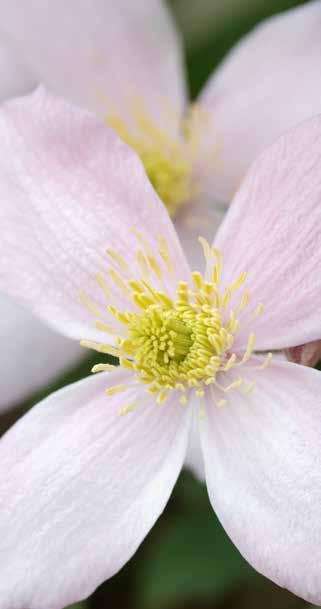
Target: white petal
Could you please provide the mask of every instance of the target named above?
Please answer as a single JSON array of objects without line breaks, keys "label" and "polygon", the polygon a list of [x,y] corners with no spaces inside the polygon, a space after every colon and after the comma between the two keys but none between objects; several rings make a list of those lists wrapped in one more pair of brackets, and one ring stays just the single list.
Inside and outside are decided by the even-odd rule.
[{"label": "white petal", "polygon": [[36,84],[36,80],[29,69],[24,64],[23,60],[16,51],[7,36],[0,29],[0,72],[1,76],[0,85],[0,101],[32,91]]},{"label": "white petal", "polygon": [[321,373],[312,369],[283,361],[274,361],[268,369],[258,371],[249,365],[243,375],[251,377],[258,383],[256,388],[249,396],[235,391],[230,393],[230,403],[221,409],[217,408],[209,398],[207,405],[207,416],[201,423],[201,436],[204,454],[207,485],[212,505],[231,539],[249,562],[259,571],[279,585],[316,604],[321,603],[321,582],[320,578],[321,560],[320,538],[321,534],[320,508],[321,498]]},{"label": "white petal", "polygon": [[[111,397],[105,395],[105,388],[114,384],[125,383],[131,379],[131,374],[119,369],[110,375],[101,374],[70,386],[51,396],[34,408],[4,436],[0,444],[0,494],[2,503],[0,522],[0,552],[1,560],[0,589],[0,604],[2,609],[57,609],[87,596],[105,579],[116,573],[135,551],[164,508],[183,463],[186,449],[191,411],[170,401],[162,406],[156,406],[151,397],[147,398],[142,385]],[[135,400],[138,410],[120,417],[119,410]]]},{"label": "white petal", "polygon": [[204,460],[201,446],[199,428],[199,419],[198,415],[199,409],[199,405],[195,399],[195,403],[188,406],[193,408],[193,415],[190,434],[187,451],[185,462],[185,466],[201,481],[205,480]]},{"label": "white petal", "polygon": [[223,209],[217,205],[212,201],[210,202],[203,198],[200,198],[183,207],[177,218],[176,217],[174,223],[188,261],[192,269],[203,272],[205,265],[205,260],[203,250],[198,240],[200,236],[211,242],[223,218]]},{"label": "white petal", "polygon": [[[101,272],[113,295],[123,310],[132,307],[107,270],[113,266],[126,281],[141,272],[137,260],[137,251],[143,247],[132,229],[138,230],[149,244],[156,260],[163,271],[163,279],[159,280],[151,270],[151,275],[157,288],[167,291],[175,290],[177,279],[184,279],[188,271],[187,263],[168,214],[148,181],[142,165],[136,154],[109,129],[85,112],[39,90],[35,94],[4,105],[0,117],[0,194],[1,198],[0,219],[3,234],[0,243],[0,288],[29,307],[59,331],[78,338],[106,338],[104,334],[90,328],[96,316],[88,312],[78,296],[81,289],[108,315],[107,306],[111,302],[95,281],[96,273]],[[160,237],[165,238],[174,270],[171,275],[158,251]],[[108,248],[116,250],[128,265],[128,272],[123,270],[104,252]]]},{"label": "white petal", "polygon": [[84,349],[75,341],[65,338],[51,330],[36,318],[6,297],[0,294],[0,338],[1,342],[0,361],[1,380],[0,403],[0,411],[4,411],[18,402],[25,399],[34,392],[42,387],[85,357]]},{"label": "white petal", "polygon": [[[223,283],[233,284],[243,271],[248,274],[244,289],[250,293],[250,303],[241,320],[241,331],[237,340],[240,347],[246,343],[249,331],[256,333],[256,350],[272,350],[304,344],[321,338],[321,324],[318,304],[321,300],[321,276],[319,271],[321,256],[321,115],[306,121],[282,136],[260,156],[252,166],[225,217],[215,238],[215,244],[223,256]],[[263,313],[250,322],[247,328],[245,322],[259,303],[264,305]]]},{"label": "white petal", "polygon": [[321,3],[317,0],[268,19],[258,26],[233,49],[221,66],[210,79],[200,97],[204,118],[204,127],[201,133],[203,147],[200,154],[198,171],[203,175],[204,188],[213,201],[214,195],[228,204],[237,189],[248,168],[258,155],[281,134],[298,123],[320,112],[321,106],[321,82],[320,67],[321,45]]},{"label": "white petal", "polygon": [[11,35],[23,57],[41,81],[53,91],[80,105],[104,115],[114,111],[122,113],[127,104],[139,100],[145,103],[149,112],[156,117],[182,113],[185,100],[185,89],[180,40],[164,3],[160,0],[119,0],[115,2],[108,0],[56,0],[52,2],[45,0],[29,0],[27,4],[14,0],[1,3],[2,27]]}]

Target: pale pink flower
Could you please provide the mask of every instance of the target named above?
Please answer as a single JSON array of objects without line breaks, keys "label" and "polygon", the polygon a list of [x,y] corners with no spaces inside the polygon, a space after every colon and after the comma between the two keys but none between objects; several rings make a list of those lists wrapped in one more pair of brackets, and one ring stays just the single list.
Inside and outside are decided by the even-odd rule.
[{"label": "pale pink flower", "polygon": [[215,204],[228,205],[253,159],[282,133],[302,120],[319,112],[321,107],[321,83],[319,65],[321,50],[320,26],[321,18],[321,1],[317,0],[263,21],[233,49],[210,78],[194,104],[189,105],[184,67],[182,42],[165,3],[160,0],[121,0],[114,2],[107,0],[29,0],[28,4],[16,0],[2,0],[0,7],[2,36],[2,98],[28,91],[42,82],[54,92],[91,111],[114,126],[139,153],[156,190],[175,218],[177,228],[190,260],[199,264],[200,256],[195,237],[200,233],[210,240],[220,217]]},{"label": "pale pink flower", "polygon": [[[117,0],[64,0],[30,0],[26,4],[14,0],[3,0],[1,4],[0,95],[3,99],[29,91],[41,81],[58,94],[94,112],[116,128],[141,156],[148,174],[160,196],[170,210],[188,258],[195,265],[202,263],[196,237],[200,234],[211,240],[225,204],[229,203],[247,168],[260,152],[280,134],[303,119],[319,112],[321,108],[321,94],[319,60],[321,51],[321,4],[318,0],[265,21],[239,43],[210,78],[195,104],[188,110],[181,40],[164,3],[159,0]],[[5,408],[39,386],[80,356],[77,349],[47,330],[24,312],[10,305],[10,319],[14,320],[19,341],[10,342],[10,350],[4,351],[0,362],[3,373],[0,407]],[[6,303],[0,299],[0,331],[3,341],[12,330],[8,320]],[[18,367],[21,372],[13,385],[12,380]],[[302,362],[310,361],[302,348]]]},{"label": "pale pink flower", "polygon": [[1,288],[66,335],[83,338],[102,352],[121,355],[121,366],[114,371],[102,364],[95,367],[102,372],[59,391],[36,406],[0,440],[0,493],[3,503],[0,512],[0,605],[2,609],[57,609],[90,594],[100,582],[114,574],[130,558],[164,508],[184,462],[193,460],[195,468],[204,468],[211,503],[235,545],[257,570],[311,602],[321,602],[320,566],[321,378],[318,371],[269,356],[273,352],[320,338],[321,254],[321,117],[311,119],[279,139],[252,166],[218,232],[214,249],[203,240],[206,267],[192,274],[168,214],[150,184],[139,159],[127,145],[91,115],[43,93],[5,105],[0,115]]}]

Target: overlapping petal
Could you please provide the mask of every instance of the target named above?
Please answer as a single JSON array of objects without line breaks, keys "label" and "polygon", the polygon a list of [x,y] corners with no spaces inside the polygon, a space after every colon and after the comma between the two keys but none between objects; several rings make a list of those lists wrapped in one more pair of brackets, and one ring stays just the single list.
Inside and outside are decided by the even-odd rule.
[{"label": "overlapping petal", "polygon": [[187,450],[185,465],[199,480],[203,481],[205,480],[204,461],[200,440],[199,427],[199,404],[198,400],[192,399],[189,403],[189,407],[192,411],[191,428]]},{"label": "overlapping petal", "polygon": [[321,377],[319,372],[309,368],[286,362],[274,361],[268,369],[259,371],[248,368],[247,373],[251,374],[258,384],[251,396],[236,392],[231,393],[229,405],[219,410],[209,399],[205,421],[201,421],[201,434],[204,454],[207,484],[211,502],[224,527],[246,559],[259,571],[277,583],[309,601],[319,604],[321,599],[320,573],[321,557],[320,543],[321,459],[321,441],[320,437],[321,411],[320,405]]},{"label": "overlapping petal", "polygon": [[174,220],[175,227],[187,258],[192,270],[196,270],[203,271],[205,266],[203,250],[198,240],[200,236],[211,242],[215,234],[219,227],[223,217],[223,209],[214,203],[214,201],[210,202],[205,199],[199,199],[187,204],[182,209]]},{"label": "overlapping petal", "polygon": [[[99,583],[119,570],[135,551],[164,508],[183,463],[189,431],[190,411],[171,401],[162,407],[156,407],[154,401],[146,396],[141,385],[129,388],[121,394],[107,397],[104,392],[105,387],[130,381],[131,375],[119,369],[109,375],[103,374],[83,380],[52,395],[33,409],[3,437],[0,443],[1,531],[0,552],[2,568],[0,584],[0,604],[3,609],[57,609],[89,595]],[[120,409],[134,403],[138,406],[136,411],[120,416]]]},{"label": "overlapping petal", "polygon": [[319,307],[321,300],[321,277],[320,273],[321,251],[321,115],[305,122],[280,138],[258,158],[249,172],[219,230],[215,243],[222,253],[225,269],[223,275],[226,283],[233,283],[243,271],[249,272],[245,287],[250,293],[249,315],[243,317],[245,321],[261,301],[265,308],[263,314],[251,321],[249,328],[241,320],[241,331],[237,344],[243,348],[250,330],[256,333],[256,346],[257,350],[276,349],[299,345],[319,339],[321,335],[321,323]]},{"label": "overlapping petal", "polygon": [[0,72],[1,76],[0,87],[0,101],[12,97],[27,93],[32,90],[36,85],[36,80],[32,73],[24,63],[23,57],[19,56],[8,36],[0,29]]},{"label": "overlapping petal", "polygon": [[[39,90],[31,96],[6,104],[0,114],[1,151],[0,156],[0,177],[2,238],[0,244],[0,288],[15,298],[22,301],[54,327],[70,336],[91,338],[96,336],[97,332],[88,333],[94,315],[86,311],[78,296],[79,290],[83,290],[106,312],[108,301],[95,280],[96,272],[103,272],[117,301],[124,299],[123,291],[110,277],[106,268],[114,264],[120,276],[127,278],[126,271],[104,253],[107,248],[114,248],[130,265],[129,278],[139,267],[136,257],[138,249],[144,247],[132,229],[137,229],[151,246],[151,251],[166,273],[166,265],[157,251],[160,236],[165,238],[173,267],[173,273],[167,272],[166,288],[175,290],[177,278],[182,279],[188,273],[187,264],[168,214],[147,179],[142,165],[135,153],[111,131],[89,114]],[[155,275],[153,280],[156,286],[162,286],[162,280]]]},{"label": "overlapping petal", "polygon": [[85,357],[85,353],[78,343],[64,337],[50,329],[38,319],[8,298],[0,295],[0,337],[1,341],[0,364],[0,411],[4,411],[37,390]]},{"label": "overlapping petal", "polygon": [[203,177],[205,190],[211,201],[214,196],[228,205],[252,161],[281,134],[301,121],[321,112],[321,81],[319,68],[321,52],[321,3],[317,0],[308,3],[303,6],[268,19],[258,26],[234,48],[208,82],[199,99],[203,112],[205,128],[201,131],[202,145],[198,161],[198,171]]},{"label": "overlapping petal", "polygon": [[15,42],[17,49],[41,82],[53,91],[71,101],[96,112],[103,116],[117,111],[122,117],[132,110],[133,102],[144,102],[149,113],[155,118],[161,120],[164,127],[170,127],[170,117],[176,116],[174,123],[177,130],[177,117],[181,118],[185,102],[185,87],[180,39],[164,3],[160,0],[134,0],[120,0],[116,2],[101,0],[57,0],[53,3],[48,0],[33,0],[25,4],[9,0],[2,0],[0,7],[2,26]]}]

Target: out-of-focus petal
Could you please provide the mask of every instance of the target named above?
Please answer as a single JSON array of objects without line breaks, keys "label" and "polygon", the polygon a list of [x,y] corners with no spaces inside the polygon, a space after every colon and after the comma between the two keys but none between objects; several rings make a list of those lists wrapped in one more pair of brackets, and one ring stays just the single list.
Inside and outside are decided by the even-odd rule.
[{"label": "out-of-focus petal", "polygon": [[204,461],[200,439],[199,426],[199,420],[198,416],[199,410],[199,405],[195,400],[193,405],[189,404],[193,411],[191,427],[185,462],[185,467],[191,471],[202,483],[205,479]]},{"label": "out-of-focus petal", "polygon": [[0,294],[0,338],[1,342],[0,363],[0,411],[4,411],[27,397],[33,392],[44,386],[50,381],[86,356],[84,350],[76,341],[68,339],[53,331],[27,311],[6,297]]},{"label": "out-of-focus petal", "polygon": [[[159,408],[144,392],[142,385],[132,387],[120,394],[106,397],[104,388],[131,381],[131,375],[123,370],[118,370],[110,375],[102,374],[70,386],[51,396],[34,408],[9,431],[0,442],[1,531],[0,552],[2,565],[0,579],[0,604],[3,609],[57,609],[87,596],[105,579],[116,573],[133,554],[164,508],[183,464],[188,436],[191,410],[169,401]],[[138,409],[120,417],[120,409],[134,403]]]},{"label": "out-of-focus petal", "polygon": [[122,115],[132,109],[133,103],[143,102],[153,117],[162,120],[166,126],[173,115],[181,117],[185,102],[185,87],[182,61],[181,42],[165,4],[160,0],[119,0],[115,2],[103,0],[70,0],[66,3],[62,0],[30,0],[26,5],[14,0],[3,0],[1,4],[2,26],[13,38],[19,51],[42,82],[54,92],[62,95],[71,101],[94,111],[103,116],[115,112]]},{"label": "out-of-focus petal", "polygon": [[245,395],[240,392],[231,392],[228,406],[218,409],[209,398],[207,405],[206,418],[200,422],[207,483],[211,502],[224,527],[239,550],[254,567],[279,585],[312,602],[320,605],[321,597],[320,569],[321,563],[320,535],[321,467],[321,410],[320,405],[321,375],[318,371],[286,362],[274,361],[268,369],[258,371],[248,366],[246,373],[256,380],[257,386],[251,395]]},{"label": "out-of-focus petal", "polygon": [[304,345],[300,345],[286,349],[285,352],[288,359],[293,362],[299,364],[313,367],[320,361],[321,357],[321,341],[313,341]]},{"label": "out-of-focus petal", "polygon": [[[188,271],[186,261],[169,216],[146,177],[142,164],[134,152],[109,129],[85,112],[39,90],[33,95],[5,104],[0,115],[1,148],[0,153],[0,185],[1,201],[0,218],[2,230],[0,245],[0,288],[27,305],[54,327],[70,336],[90,338],[97,336],[98,331],[89,329],[94,317],[80,301],[78,294],[81,289],[107,314],[108,299],[95,281],[95,275],[101,271],[114,296],[124,301],[124,308],[129,307],[122,288],[112,279],[107,269],[112,265],[125,280],[140,272],[136,254],[143,247],[133,230],[137,229],[150,245],[151,251],[162,270],[167,291],[174,291],[177,279],[184,279]],[[170,273],[158,250],[159,237],[165,238],[174,270]],[[106,248],[113,248],[128,264],[128,271],[105,253]],[[162,280],[152,273],[156,285],[164,288]]]},{"label": "out-of-focus petal", "polygon": [[28,68],[24,65],[23,58],[19,56],[7,36],[0,29],[0,72],[1,76],[0,83],[0,101],[16,96],[30,92],[36,85],[36,80]]},{"label": "out-of-focus petal", "polygon": [[[256,332],[256,346],[257,350],[278,349],[304,344],[321,338],[321,321],[319,307],[321,300],[321,276],[320,272],[321,250],[321,115],[305,122],[280,138],[258,158],[251,168],[219,230],[215,242],[222,254],[224,267],[223,280],[232,284],[244,270],[249,276],[243,288],[250,292],[250,304],[241,320],[241,331],[238,340],[239,348],[245,345],[249,331]],[[264,312],[246,327],[246,322],[260,302],[264,304]]]},{"label": "out-of-focus petal", "polygon": [[214,204],[209,202],[201,198],[183,207],[177,218],[175,218],[175,226],[184,250],[185,254],[192,269],[195,270],[203,271],[205,266],[205,262],[203,250],[198,240],[200,236],[211,242],[223,218],[223,209]]},{"label": "out-of-focus petal", "polygon": [[228,204],[253,160],[281,134],[298,123],[320,112],[321,108],[321,81],[320,68],[321,46],[321,4],[318,0],[269,19],[261,24],[234,48],[222,65],[213,75],[199,98],[204,119],[201,123],[202,146],[200,151],[198,172],[202,177],[206,193],[212,201],[214,196]]}]

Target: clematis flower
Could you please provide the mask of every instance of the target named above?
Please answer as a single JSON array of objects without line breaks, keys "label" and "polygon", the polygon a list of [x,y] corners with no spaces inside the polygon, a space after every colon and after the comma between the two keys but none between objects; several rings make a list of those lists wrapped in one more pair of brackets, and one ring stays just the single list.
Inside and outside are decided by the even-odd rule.
[{"label": "clematis flower", "polygon": [[120,0],[116,2],[97,0],[44,1],[32,0],[25,4],[15,0],[3,0],[0,6],[3,36],[3,89],[6,96],[22,91],[29,92],[39,81],[64,98],[90,110],[116,129],[140,156],[151,182],[173,218],[190,260],[197,265],[201,260],[197,240],[199,232],[210,240],[222,214],[214,204],[228,205],[253,159],[282,132],[320,111],[321,99],[319,60],[321,49],[320,28],[321,4],[318,0],[263,21],[230,52],[222,64],[211,76],[194,104],[189,105],[184,71],[182,42],[164,2],[160,0]]},{"label": "clematis flower", "polygon": [[[97,374],[55,393],[28,412],[0,441],[0,556],[0,604],[3,609],[57,609],[90,594],[104,579],[113,575],[130,558],[164,508],[186,458],[197,460],[195,468],[203,465],[211,503],[228,534],[248,561],[267,577],[312,602],[320,603],[320,478],[321,474],[320,409],[321,376],[318,371],[279,359],[275,354],[282,349],[320,339],[320,318],[317,304],[321,297],[320,261],[321,253],[321,116],[313,118],[280,138],[253,164],[216,236],[214,246],[201,238],[205,266],[191,271],[171,221],[135,153],[110,130],[86,113],[40,91],[34,96],[5,105],[0,113],[0,184],[3,237],[0,243],[1,262],[0,287],[56,328],[101,353],[102,362],[94,367]],[[105,352],[119,357],[119,368],[103,362]]]},{"label": "clematis flower", "polygon": [[[248,167],[261,151],[279,135],[302,120],[319,112],[321,108],[321,95],[319,61],[321,46],[320,32],[321,4],[318,0],[264,21],[236,46],[210,78],[194,104],[188,106],[181,41],[165,4],[159,0],[122,0],[115,2],[96,0],[47,1],[33,0],[27,4],[12,0],[1,3],[2,51],[2,98],[29,91],[41,82],[73,102],[94,112],[117,131],[126,142],[139,154],[149,178],[171,214],[189,260],[194,265],[201,265],[200,250],[197,245],[198,233],[210,240],[221,219],[223,210],[238,187]],[[292,360],[313,364],[321,354],[321,345],[317,343],[286,352]]]}]

